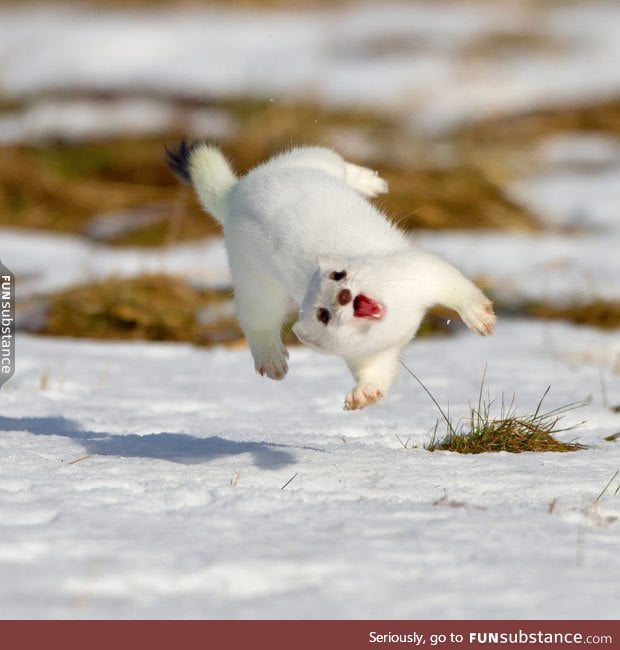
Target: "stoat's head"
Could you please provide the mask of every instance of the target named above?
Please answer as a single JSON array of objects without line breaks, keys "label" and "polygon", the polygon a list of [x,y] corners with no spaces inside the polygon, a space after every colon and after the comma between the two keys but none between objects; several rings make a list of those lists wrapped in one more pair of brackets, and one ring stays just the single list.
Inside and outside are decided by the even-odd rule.
[{"label": "stoat's head", "polygon": [[382,348],[384,344],[376,327],[386,318],[387,308],[373,289],[371,270],[363,259],[329,255],[318,258],[318,267],[311,279],[301,306],[298,320],[293,329],[297,337],[303,342],[324,352],[347,357]]}]

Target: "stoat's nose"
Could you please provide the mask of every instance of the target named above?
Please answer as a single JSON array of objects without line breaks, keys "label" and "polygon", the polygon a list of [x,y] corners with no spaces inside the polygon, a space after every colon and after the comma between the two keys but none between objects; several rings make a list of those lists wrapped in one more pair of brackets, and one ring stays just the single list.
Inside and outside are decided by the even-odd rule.
[{"label": "stoat's nose", "polygon": [[339,304],[343,306],[351,302],[352,298],[351,292],[347,289],[342,289],[344,290],[341,290],[338,296],[338,300]]}]

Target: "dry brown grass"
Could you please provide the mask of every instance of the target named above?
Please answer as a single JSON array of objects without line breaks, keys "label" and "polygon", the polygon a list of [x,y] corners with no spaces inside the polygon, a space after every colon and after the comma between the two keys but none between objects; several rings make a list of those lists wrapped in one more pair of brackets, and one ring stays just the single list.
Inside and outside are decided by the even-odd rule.
[{"label": "dry brown grass", "polygon": [[191,194],[183,191],[162,163],[162,140],[124,140],[79,144],[55,144],[39,147],[6,147],[0,149],[0,224],[14,227],[61,231],[83,234],[87,232],[89,221],[93,216],[154,209],[169,215],[160,222],[143,229],[129,229],[112,243],[162,245],[173,228],[178,239],[193,239],[218,232],[218,225],[206,217]]},{"label": "dry brown grass", "polygon": [[581,106],[552,107],[530,111],[526,113],[489,118],[461,127],[453,132],[443,136],[443,141],[453,150],[453,155],[467,167],[479,168],[485,176],[494,180],[501,189],[508,184],[532,173],[532,168],[537,162],[533,154],[540,143],[551,137],[575,133],[594,133],[617,138],[620,134],[620,97],[604,100]]},{"label": "dry brown grass", "polygon": [[529,315],[546,320],[563,320],[577,324],[610,330],[620,329],[620,302],[606,301],[600,299],[585,303],[566,305],[558,305],[539,303],[533,303],[526,306],[525,310]]},{"label": "dry brown grass", "polygon": [[50,295],[46,323],[40,333],[51,335],[105,339],[138,339],[162,341],[185,341],[200,345],[208,345],[239,342],[243,337],[233,316],[228,316],[228,310],[223,310],[223,315],[217,318],[202,319],[202,315],[221,307],[231,298],[228,291],[210,291],[193,287],[183,278],[161,275],[146,275],[127,279],[115,278],[58,292]]},{"label": "dry brown grass", "polygon": [[[514,403],[514,396],[510,404],[505,404],[502,396],[499,417],[492,417],[493,400],[483,397],[486,371],[482,378],[477,405],[470,405],[469,414],[456,422],[448,415],[425,385],[405,364],[401,362],[406,371],[424,390],[438,409],[441,419],[436,422],[431,441],[424,448],[429,451],[448,451],[465,454],[474,454],[505,451],[511,453],[519,453],[527,451],[542,452],[566,452],[587,449],[585,445],[573,442],[563,442],[556,439],[554,435],[575,429],[584,422],[566,427],[559,426],[566,413],[586,404],[587,402],[569,404],[546,412],[541,409],[550,387],[543,394],[533,414],[517,415]],[[439,425],[441,420],[445,426],[444,436],[439,436]]]},{"label": "dry brown grass", "polygon": [[461,55],[465,58],[495,59],[499,57],[521,55],[536,53],[549,54],[556,54],[565,50],[568,44],[559,39],[554,37],[547,33],[543,33],[532,30],[518,30],[492,31],[481,33],[478,37],[467,43],[465,47],[461,48]]},{"label": "dry brown grass", "polygon": [[378,143],[390,138],[398,131],[399,125],[388,117],[369,110],[355,109],[331,109],[310,101],[302,102],[259,100],[247,98],[219,101],[218,106],[227,112],[237,124],[234,137],[222,143],[238,171],[242,173],[271,156],[296,145],[329,145],[331,133],[340,129],[352,129],[359,133],[368,141]]},{"label": "dry brown grass", "polygon": [[616,135],[620,135],[620,96],[606,101],[594,102],[588,105],[540,109],[517,115],[484,120],[461,129],[454,136],[458,142],[468,144],[473,147],[498,147],[512,146],[517,147],[530,144],[546,137],[560,133],[588,131]]},{"label": "dry brown grass", "polygon": [[[537,221],[525,208],[514,203],[505,196],[500,186],[476,163],[464,161],[446,169],[422,160],[396,165],[388,163],[390,149],[396,141],[408,138],[398,122],[368,110],[328,110],[312,103],[263,102],[241,99],[223,103],[239,125],[234,140],[223,143],[226,151],[239,169],[244,171],[271,156],[293,145],[306,144],[321,144],[330,146],[332,133],[343,129],[352,130],[384,153],[381,160],[357,160],[361,163],[377,169],[390,185],[389,195],[376,201],[403,229],[495,228],[509,230],[534,230],[539,227]],[[420,144],[411,142],[412,148]]]},{"label": "dry brown grass", "polygon": [[[163,163],[163,145],[175,143],[181,132],[154,138],[118,138],[82,143],[44,143],[36,147],[0,147],[0,225],[61,231],[89,235],[89,222],[94,217],[128,214],[126,230],[108,240],[115,244],[156,245],[207,236],[218,232],[218,224],[205,216],[192,193],[181,187]],[[387,153],[384,160],[356,160],[380,170],[390,184],[390,194],[376,203],[405,229],[488,228],[531,230],[539,227],[535,219],[522,207],[508,200],[498,183],[478,164],[464,162],[445,169],[416,159],[415,165],[386,163],[392,143],[403,135],[399,123],[369,111],[353,110],[328,110],[310,102],[294,103],[238,99],[218,103],[219,107],[230,115],[235,124],[234,137],[220,143],[240,174],[276,153],[298,144],[330,144],[334,133],[352,129],[363,141],[373,143],[373,149]],[[162,216],[153,223],[142,226],[138,216],[146,212],[156,212]]]},{"label": "dry brown grass", "polygon": [[419,169],[382,168],[381,173],[390,184],[390,194],[385,200],[388,211],[399,225],[406,229],[424,228],[436,230],[451,229],[492,229],[522,231],[534,231],[540,228],[536,219],[523,207],[509,200],[499,185],[495,182],[479,167],[465,164],[449,168],[430,167]]},{"label": "dry brown grass", "polygon": [[463,430],[454,433],[450,432],[440,440],[433,438],[426,448],[429,451],[449,451],[465,454],[474,454],[505,451],[511,453],[519,453],[528,451],[543,452],[565,452],[582,450],[588,447],[578,443],[565,443],[554,438],[552,434],[556,432],[557,419],[542,420],[543,415],[536,419],[531,416],[512,416],[497,419],[493,419],[480,423],[468,430]]}]

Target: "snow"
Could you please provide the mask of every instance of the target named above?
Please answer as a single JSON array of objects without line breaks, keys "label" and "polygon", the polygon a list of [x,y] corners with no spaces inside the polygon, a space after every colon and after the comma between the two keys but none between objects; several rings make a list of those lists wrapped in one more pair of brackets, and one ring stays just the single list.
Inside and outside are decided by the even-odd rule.
[{"label": "snow", "polygon": [[573,228],[604,228],[608,223],[618,222],[620,199],[620,166],[599,170],[595,173],[574,171],[559,171],[542,174],[518,184],[513,189],[513,194],[533,209],[552,225]]},{"label": "snow", "polygon": [[63,289],[74,285],[112,277],[131,277],[147,273],[167,273],[189,276],[195,284],[211,288],[224,288],[230,286],[230,277],[225,250],[222,241],[217,238],[194,242],[177,244],[159,249],[132,247],[120,248],[92,242],[78,236],[7,228],[0,228],[1,243],[0,258],[17,277],[16,290],[18,298]]},{"label": "snow", "polygon": [[620,287],[617,280],[620,275],[620,260],[613,252],[620,249],[620,235],[616,232],[610,233],[577,233],[564,235],[548,234],[528,234],[487,232],[456,231],[448,233],[420,233],[416,238],[424,247],[446,257],[469,275],[481,277],[504,301],[518,303],[523,300],[543,300],[551,303],[588,302],[594,299],[617,300],[620,296]]},{"label": "snow", "polygon": [[[182,8],[133,11],[64,6],[13,7],[0,9],[0,86],[7,97],[26,98],[46,91],[135,92],[162,94],[184,94],[191,97],[254,96],[276,99],[293,97],[347,106],[355,105],[388,110],[405,118],[413,128],[434,132],[454,127],[463,121],[567,102],[589,102],[614,95],[620,82],[620,43],[615,32],[620,19],[620,6],[612,1],[595,0],[585,3],[507,3],[465,2],[366,3],[308,11],[258,11],[235,8]],[[524,45],[505,47],[502,56],[485,54],[480,44],[493,38],[524,39]],[[160,108],[148,111],[155,124],[165,119]],[[70,134],[74,127],[64,121]]]},{"label": "snow", "polygon": [[601,134],[584,131],[575,133],[558,135],[547,137],[534,153],[536,158],[544,165],[552,167],[578,168],[589,167],[593,169],[620,165],[620,138],[611,136],[607,134]]},{"label": "snow", "polygon": [[516,394],[519,413],[531,412],[549,383],[548,409],[592,397],[591,404],[566,415],[566,425],[586,420],[585,427],[559,436],[589,444],[589,450],[564,454],[542,453],[466,455],[424,451],[438,413],[429,399],[404,371],[385,404],[357,413],[342,411],[342,400],[351,380],[342,361],[299,348],[291,349],[291,370],[285,382],[271,382],[254,375],[248,350],[201,350],[180,344],[110,343],[19,337],[16,374],[1,392],[0,519],[0,609],[3,617],[88,618],[615,618],[620,602],[617,586],[618,554],[619,478],[596,500],[620,464],[620,447],[602,438],[618,430],[618,416],[602,405],[601,375],[610,400],[620,401],[620,379],[606,370],[566,360],[565,355],[598,347],[620,355],[616,337],[568,326],[504,320],[493,338],[482,339],[465,332],[450,338],[414,341],[404,359],[454,417],[465,413],[468,400],[476,400],[484,365],[488,364],[486,384],[491,397]]},{"label": "snow", "polygon": [[125,135],[144,136],[156,134],[182,126],[190,133],[209,133],[213,137],[224,137],[230,135],[232,128],[231,120],[222,110],[210,109],[178,110],[171,102],[153,99],[130,99],[112,100],[40,100],[23,110],[0,114],[0,146],[23,143],[36,143],[57,138],[79,141],[90,138],[100,138]]}]

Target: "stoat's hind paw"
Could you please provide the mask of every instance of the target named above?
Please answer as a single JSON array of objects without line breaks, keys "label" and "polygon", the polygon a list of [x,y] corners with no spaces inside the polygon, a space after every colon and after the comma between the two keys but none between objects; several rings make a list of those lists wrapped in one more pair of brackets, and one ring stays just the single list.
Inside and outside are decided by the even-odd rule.
[{"label": "stoat's hind paw", "polygon": [[376,171],[349,163],[346,163],[346,183],[361,194],[368,197],[374,197],[380,194],[388,192],[388,184],[384,179],[380,177]]},{"label": "stoat's hind paw", "polygon": [[368,385],[357,385],[346,397],[344,406],[345,410],[355,410],[362,409],[377,402],[383,397],[383,393],[375,387]]},{"label": "stoat's hind paw", "polygon": [[261,376],[265,376],[275,380],[283,380],[288,371],[288,366],[287,362],[288,352],[283,345],[281,350],[274,349],[268,350],[264,350],[260,357],[255,358],[255,369]]},{"label": "stoat's hind paw", "polygon": [[469,303],[461,310],[460,315],[465,324],[472,330],[483,336],[489,335],[493,332],[496,322],[496,318],[491,301],[484,296]]}]

